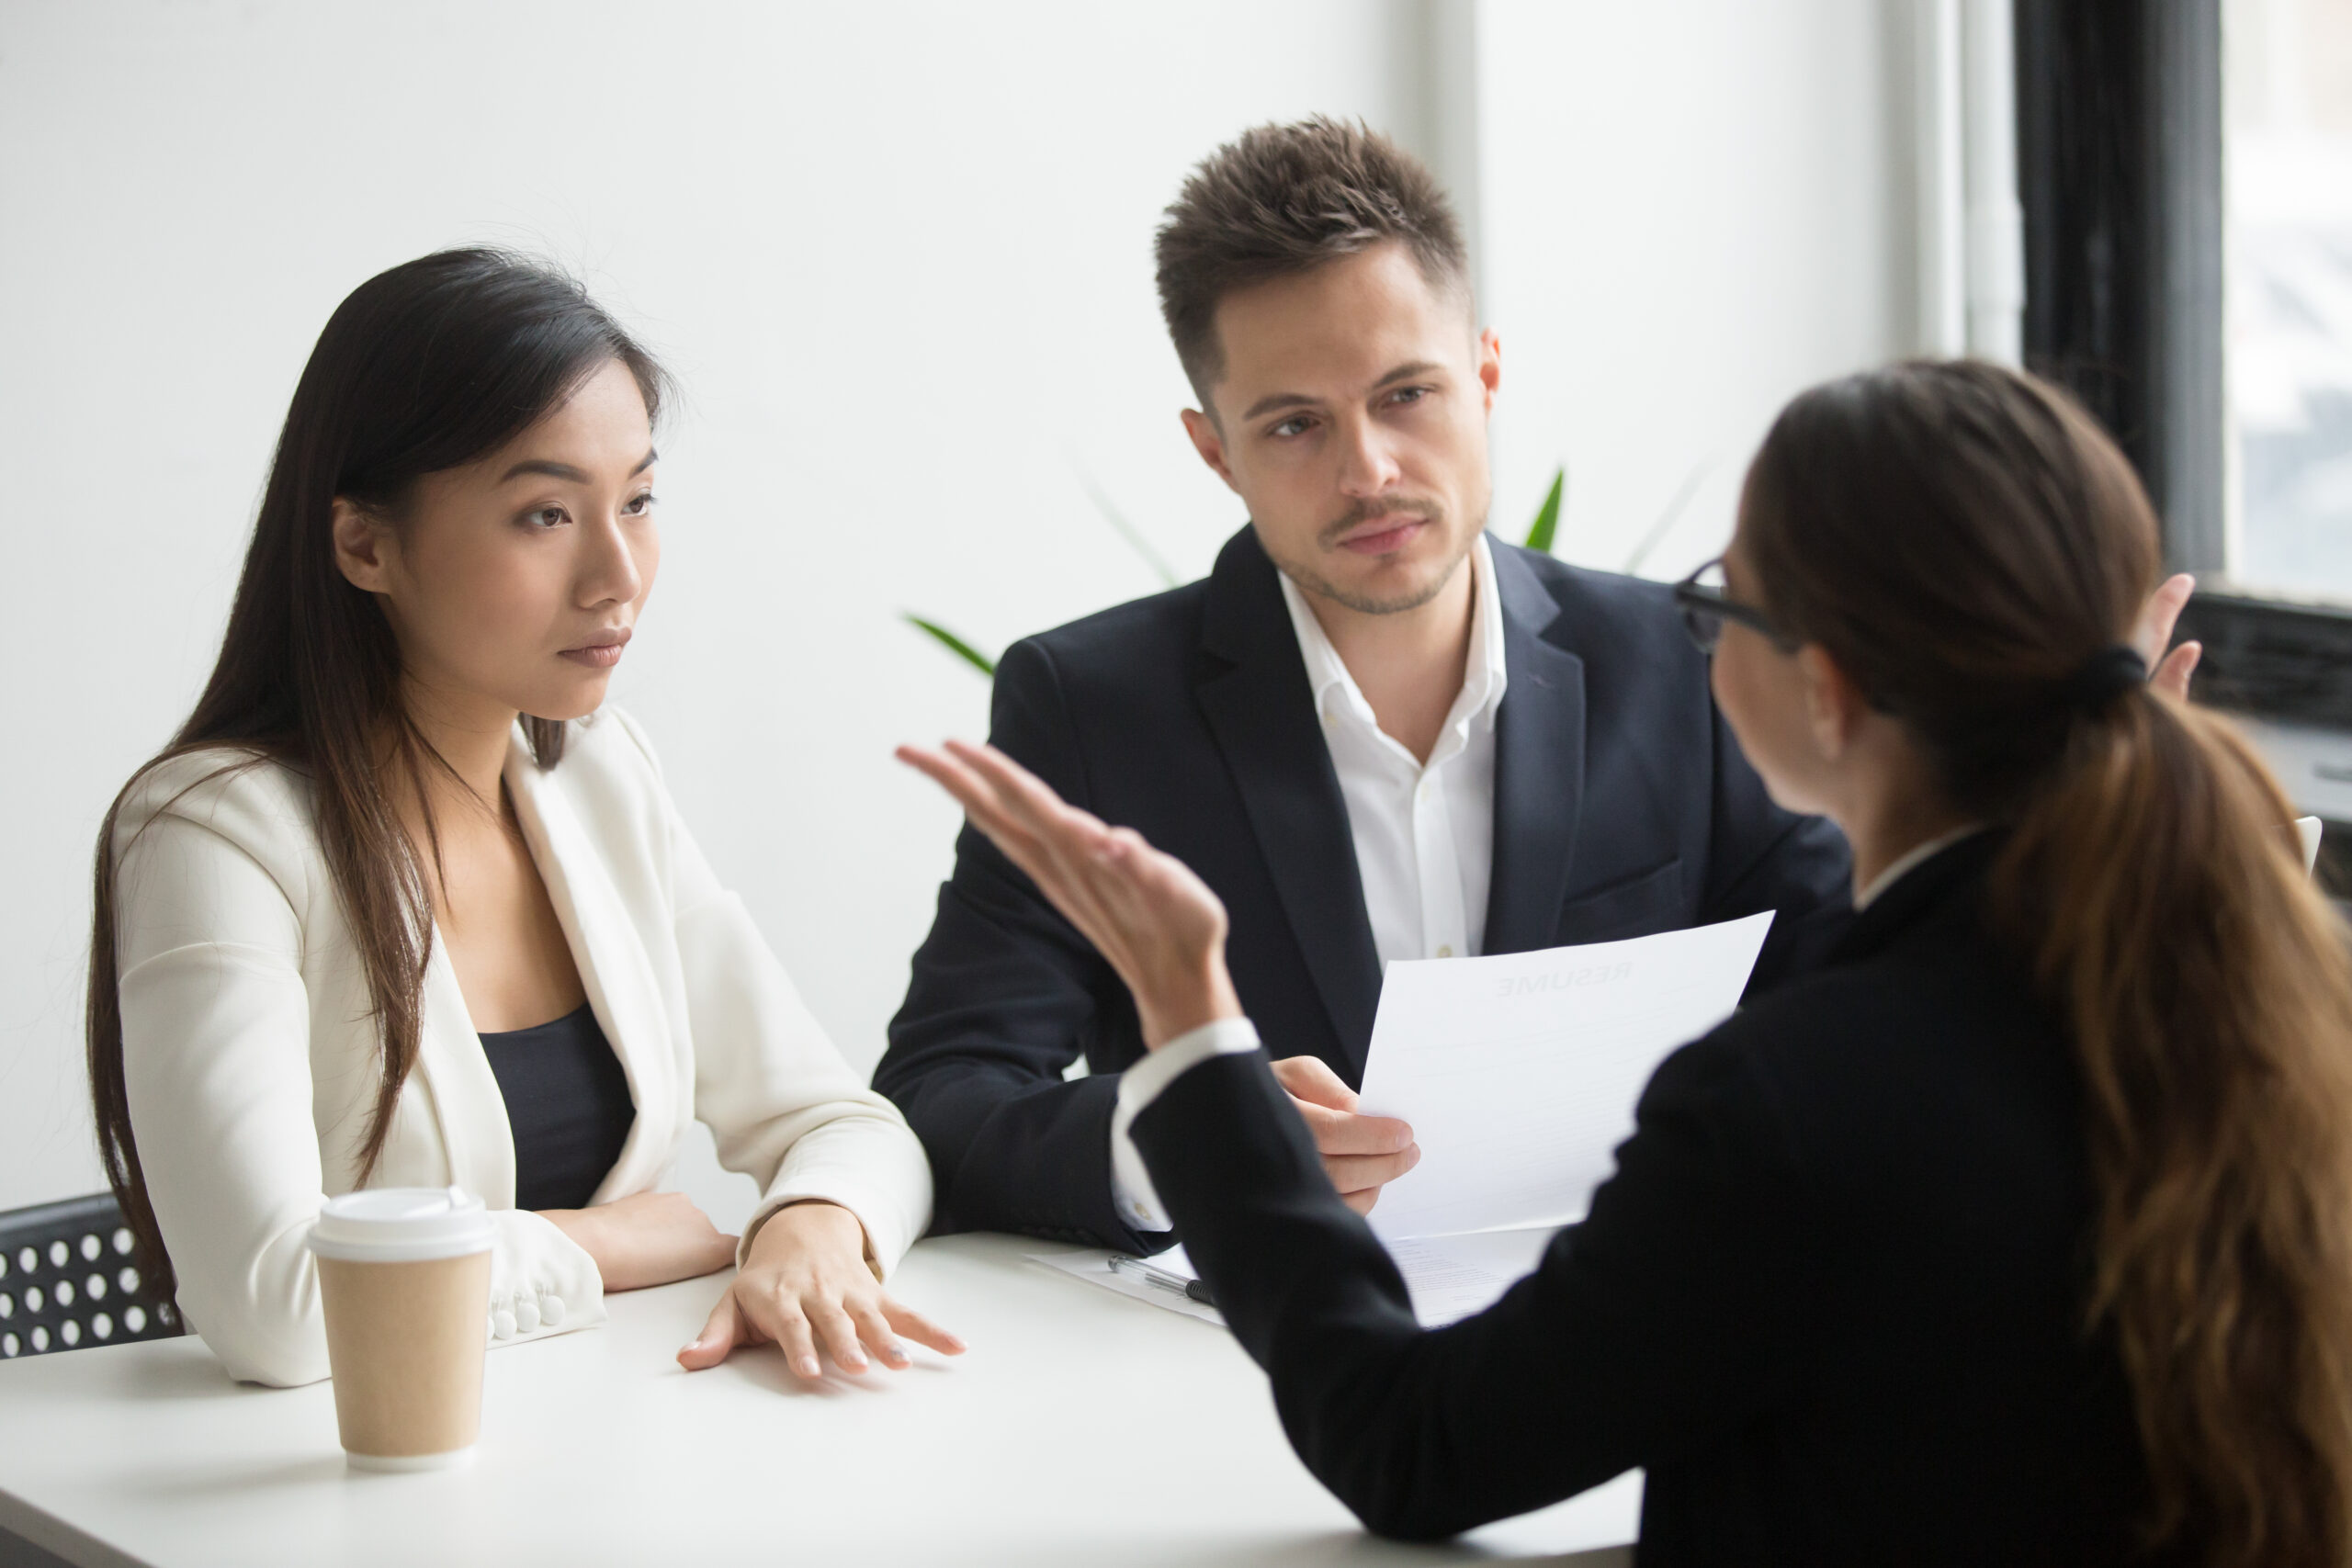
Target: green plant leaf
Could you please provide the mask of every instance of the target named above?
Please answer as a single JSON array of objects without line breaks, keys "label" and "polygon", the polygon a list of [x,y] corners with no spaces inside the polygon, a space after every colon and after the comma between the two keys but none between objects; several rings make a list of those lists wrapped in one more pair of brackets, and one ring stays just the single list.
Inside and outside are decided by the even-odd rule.
[{"label": "green plant leaf", "polygon": [[1179,587],[1181,581],[1174,569],[1117,508],[1102,490],[1083,468],[1076,471],[1080,482],[1099,512],[1113,529],[1150,568],[1167,588]]},{"label": "green plant leaf", "polygon": [[1558,521],[1564,499],[1566,472],[1563,465],[1557,468],[1550,489],[1533,521],[1526,539],[1526,548],[1547,554],[1552,552]]},{"label": "green plant leaf", "polygon": [[901,613],[905,621],[928,635],[951,652],[967,662],[984,675],[992,678],[995,672],[995,661],[960,637],[937,623],[910,613]]},{"label": "green plant leaf", "polygon": [[1623,569],[1624,575],[1637,575],[1651,552],[1667,536],[1682,514],[1712,462],[1712,457],[1702,459],[1689,473],[1679,487],[1637,544]]}]

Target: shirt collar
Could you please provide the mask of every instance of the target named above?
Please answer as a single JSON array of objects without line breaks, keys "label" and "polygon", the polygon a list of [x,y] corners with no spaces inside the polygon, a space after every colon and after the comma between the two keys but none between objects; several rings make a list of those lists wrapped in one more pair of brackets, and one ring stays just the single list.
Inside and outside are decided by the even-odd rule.
[{"label": "shirt collar", "polygon": [[1892,863],[1854,896],[1853,908],[1857,913],[1866,908],[1911,871],[1946,849],[1984,830],[1985,824],[1970,823],[1918,845]]},{"label": "shirt collar", "polygon": [[[1447,729],[1472,725],[1490,728],[1507,686],[1504,625],[1488,536],[1480,533],[1468,554],[1474,592],[1474,619],[1463,684],[1448,719]],[[1285,572],[1277,573],[1318,714],[1344,711],[1366,725],[1376,725],[1370,705],[1325,633],[1303,592]]]}]

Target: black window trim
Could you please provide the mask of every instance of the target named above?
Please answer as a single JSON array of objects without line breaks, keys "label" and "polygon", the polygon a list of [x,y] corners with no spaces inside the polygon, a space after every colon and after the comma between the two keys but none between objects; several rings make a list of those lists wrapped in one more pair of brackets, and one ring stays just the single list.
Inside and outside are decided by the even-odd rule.
[{"label": "black window trim", "polygon": [[2016,0],[2019,190],[2025,215],[2028,284],[2024,340],[2028,367],[2071,388],[2111,430],[2137,467],[2164,521],[2167,562],[2200,576],[2200,590],[2182,618],[2180,635],[2206,644],[2196,688],[2199,701],[2297,724],[2352,732],[2352,607],[2290,602],[2233,590],[2225,580],[2226,437],[2224,422],[2222,0]]}]

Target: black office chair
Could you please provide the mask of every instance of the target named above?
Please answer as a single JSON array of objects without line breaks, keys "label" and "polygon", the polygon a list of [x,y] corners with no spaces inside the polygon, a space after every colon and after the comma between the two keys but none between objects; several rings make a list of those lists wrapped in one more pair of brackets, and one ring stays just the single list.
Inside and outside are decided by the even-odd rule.
[{"label": "black office chair", "polygon": [[112,1194],[100,1194],[0,1213],[0,1359],[133,1340],[176,1337],[186,1332],[172,1303],[157,1298],[132,1260],[133,1240]]}]

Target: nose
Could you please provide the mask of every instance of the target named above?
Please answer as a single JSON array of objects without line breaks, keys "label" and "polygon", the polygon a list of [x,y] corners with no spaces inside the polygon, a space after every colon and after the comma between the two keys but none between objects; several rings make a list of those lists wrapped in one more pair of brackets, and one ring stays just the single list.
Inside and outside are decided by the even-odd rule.
[{"label": "nose", "polygon": [[1338,484],[1344,494],[1367,498],[1377,496],[1399,481],[1402,470],[1389,446],[1388,434],[1379,423],[1360,411],[1341,417],[1337,433]]},{"label": "nose", "polygon": [[633,603],[644,591],[647,567],[639,558],[639,546],[622,518],[609,511],[582,531],[582,550],[578,564],[577,593],[582,606],[592,608],[609,604]]}]

